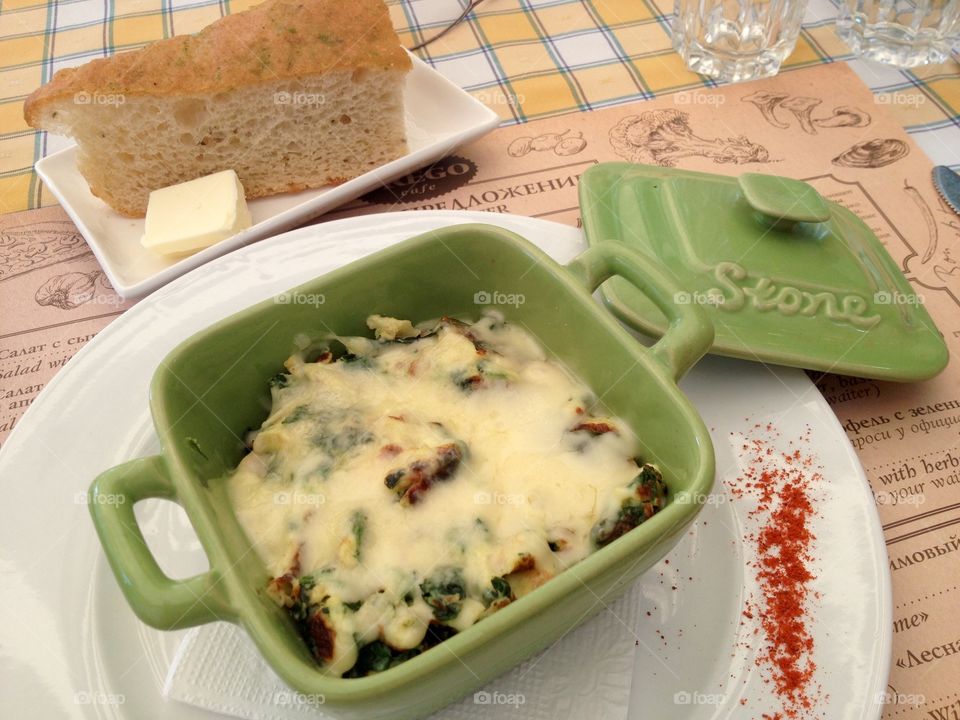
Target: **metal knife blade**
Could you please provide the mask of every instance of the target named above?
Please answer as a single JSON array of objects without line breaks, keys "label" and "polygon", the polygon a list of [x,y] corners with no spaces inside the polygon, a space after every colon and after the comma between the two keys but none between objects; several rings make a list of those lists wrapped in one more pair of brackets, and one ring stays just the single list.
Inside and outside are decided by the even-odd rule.
[{"label": "metal knife blade", "polygon": [[960,175],[949,168],[945,166],[936,166],[933,170],[933,181],[936,188],[947,204],[958,214],[960,214]]}]

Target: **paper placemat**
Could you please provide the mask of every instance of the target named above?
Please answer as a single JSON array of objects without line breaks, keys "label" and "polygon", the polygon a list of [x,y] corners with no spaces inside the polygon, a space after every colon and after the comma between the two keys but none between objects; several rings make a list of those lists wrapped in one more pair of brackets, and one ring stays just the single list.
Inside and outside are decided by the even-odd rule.
[{"label": "paper placemat", "polygon": [[[614,160],[653,162],[730,175],[748,171],[782,174],[810,181],[826,196],[852,209],[878,234],[945,335],[953,358],[941,376],[925,383],[895,384],[825,374],[814,378],[846,430],[870,477],[887,538],[894,593],[894,653],[885,717],[901,720],[948,720],[960,714],[960,654],[954,650],[960,570],[960,317],[960,220],[939,198],[930,181],[931,163],[891,114],[887,96],[874,96],[844,63],[793,72],[760,82],[709,89],[502,128],[422,172],[369,195],[322,220],[390,210],[464,209],[514,213],[578,224],[577,184],[580,173],[592,163]],[[50,208],[0,217],[0,395],[0,443],[42,387],[81,345],[127,307],[102,283],[95,260],[61,210]],[[630,142],[630,134],[613,130],[626,119],[647,113],[673,115],[672,135],[653,149]],[[841,153],[877,140],[902,142],[907,154],[889,165],[853,167],[833,162]],[[805,99],[785,109],[770,96]]]}]

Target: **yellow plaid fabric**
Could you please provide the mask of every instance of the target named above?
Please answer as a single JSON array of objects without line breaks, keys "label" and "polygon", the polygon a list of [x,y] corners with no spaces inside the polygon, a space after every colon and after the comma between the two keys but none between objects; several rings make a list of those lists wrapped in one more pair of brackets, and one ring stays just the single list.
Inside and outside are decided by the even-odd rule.
[{"label": "yellow plaid fabric", "polygon": [[[671,46],[669,28],[670,5],[650,0],[485,0],[462,24],[418,53],[422,58],[499,113],[505,122],[520,122],[566,112],[596,108],[714,84],[688,71]],[[0,0],[0,212],[11,212],[55,203],[32,170],[33,162],[68,143],[33,131],[22,119],[23,98],[60,69],[142,45],[152,40],[196,31],[226,13],[239,12],[258,0]],[[873,65],[858,70],[874,91],[890,98],[889,106],[939,164],[960,165],[960,66],[952,62],[908,73]],[[849,51],[833,32],[834,5],[828,0],[811,0],[800,40],[783,71],[849,57]],[[391,15],[403,43],[409,47],[436,34],[462,13],[468,0],[388,0]]]}]

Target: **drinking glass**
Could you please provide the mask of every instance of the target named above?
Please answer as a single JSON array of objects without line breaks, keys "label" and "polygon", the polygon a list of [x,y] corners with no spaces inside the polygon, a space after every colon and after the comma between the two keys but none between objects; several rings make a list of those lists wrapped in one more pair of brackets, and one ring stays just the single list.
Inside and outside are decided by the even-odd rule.
[{"label": "drinking glass", "polygon": [[794,50],[807,0],[675,0],[675,15],[673,23],[673,46],[684,59],[691,70],[716,79],[736,82],[771,76],[777,74],[782,61]]},{"label": "drinking glass", "polygon": [[953,48],[960,46],[960,2],[956,0],[842,0],[837,23],[837,33],[857,55],[888,64],[904,68],[947,61]]}]

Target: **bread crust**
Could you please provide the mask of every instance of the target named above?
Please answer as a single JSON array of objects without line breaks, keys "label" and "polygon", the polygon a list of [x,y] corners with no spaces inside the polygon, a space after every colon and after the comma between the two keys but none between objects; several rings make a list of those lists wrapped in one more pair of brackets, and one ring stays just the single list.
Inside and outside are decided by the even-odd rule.
[{"label": "bread crust", "polygon": [[24,103],[24,118],[29,125],[41,130],[44,112],[49,106],[83,93],[110,95],[167,97],[210,94],[346,69],[361,73],[368,70],[410,70],[411,60],[398,41],[383,0],[270,0],[238,14],[226,16],[203,29],[200,33],[156,41],[141,49],[90,62],[79,67],[59,70],[50,82],[33,92]]},{"label": "bread crust", "polygon": [[[344,183],[353,178],[341,177],[333,177],[317,184],[291,183],[284,187],[256,190],[244,194],[247,200],[263,197],[268,197],[280,194],[301,192],[319,187],[333,187]],[[122,204],[118,199],[113,197],[103,189],[94,184],[90,184],[91,193],[105,202],[121,215],[133,219],[141,219],[145,217],[145,211],[141,208],[128,207]]]}]

